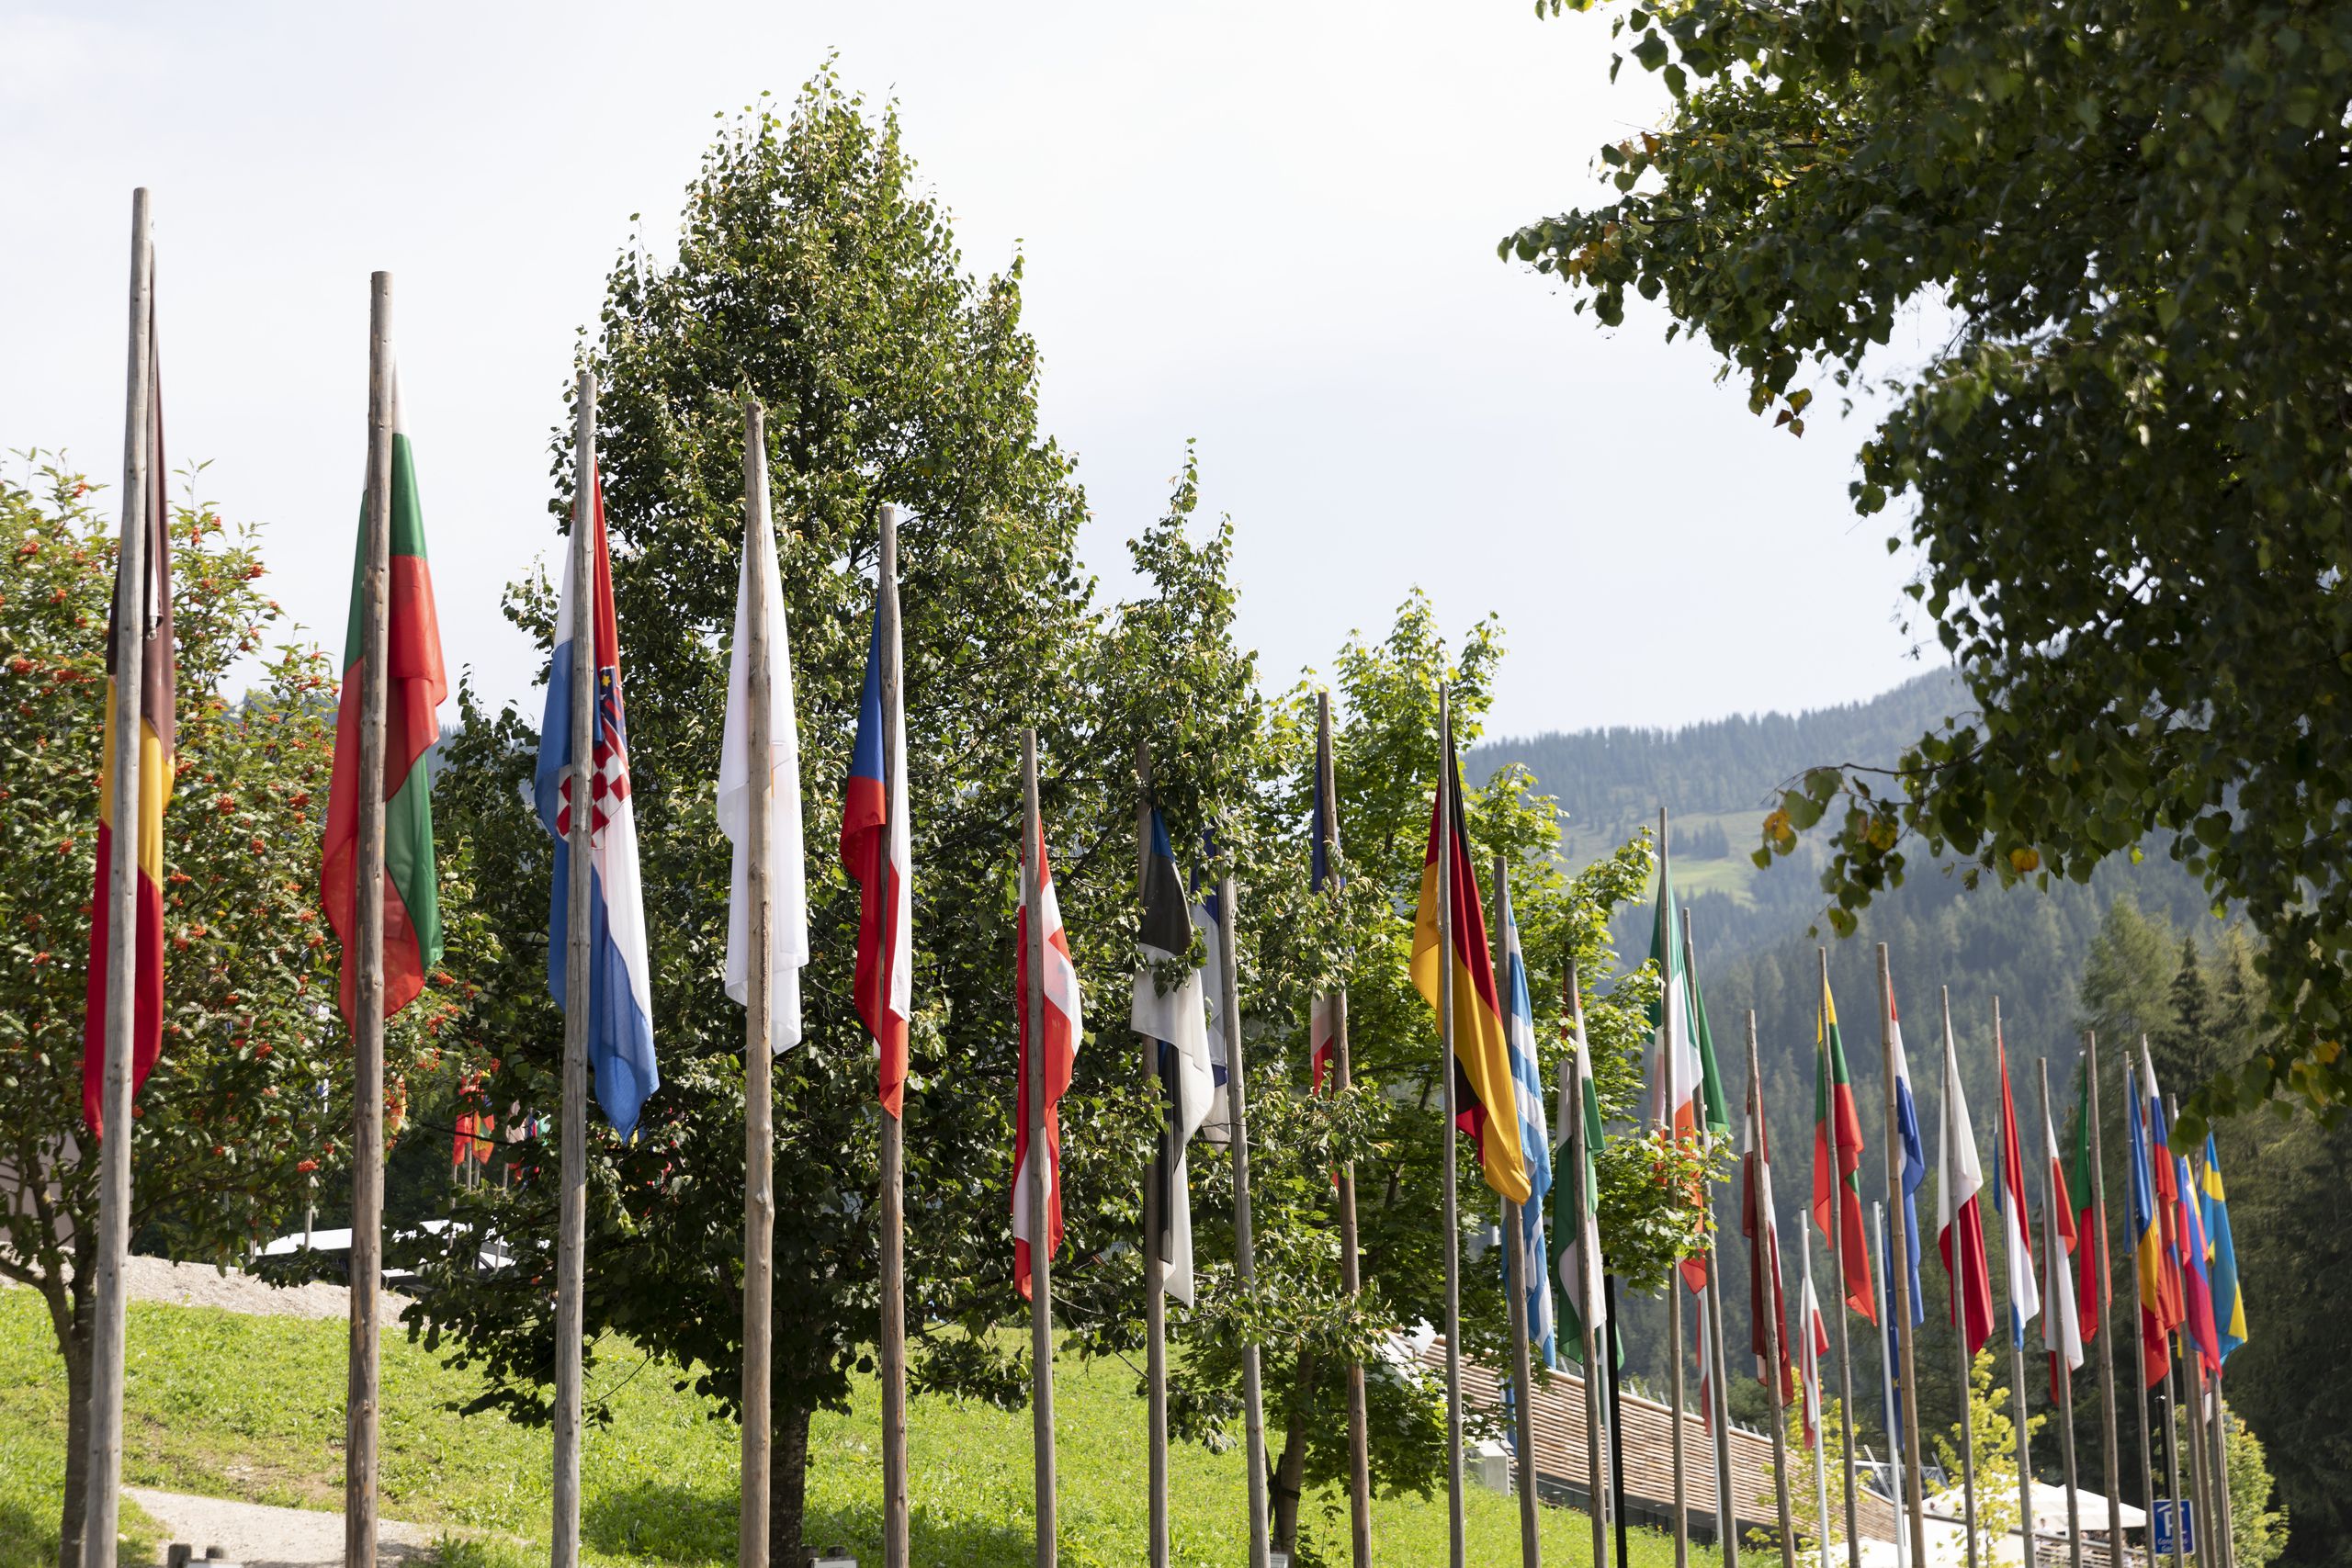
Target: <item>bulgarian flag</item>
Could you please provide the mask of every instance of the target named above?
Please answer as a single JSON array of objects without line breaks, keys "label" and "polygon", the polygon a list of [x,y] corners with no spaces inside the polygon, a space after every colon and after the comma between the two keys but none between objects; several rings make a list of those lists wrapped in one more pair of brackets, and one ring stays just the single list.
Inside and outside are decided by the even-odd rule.
[{"label": "bulgarian flag", "polygon": [[[141,646],[137,814],[129,835],[136,870],[130,1082],[134,1097],[160,1055],[163,1023],[163,826],[175,770],[175,655],[171,608],[169,513],[152,290],[147,321],[149,440],[146,491],[138,506],[145,544],[144,575],[137,598]],[[110,617],[91,947],[86,982],[82,1095],[86,1123],[100,1137],[106,1059],[112,869],[125,835],[113,818],[116,716],[115,625]],[[113,615],[120,615],[125,603],[119,555]]]},{"label": "bulgarian flag", "polygon": [[[393,378],[390,541],[385,584],[389,600],[384,748],[385,854],[383,912],[384,1017],[390,1018],[421,993],[425,975],[440,959],[442,948],[426,754],[438,737],[437,709],[448,692],[409,440]],[[340,994],[344,1014],[356,1022],[357,972],[354,958],[362,690],[364,683],[363,584],[368,553],[364,509],[353,579],[322,860],[322,897],[327,917],[345,949]]]},{"label": "bulgarian flag", "polygon": [[[1825,979],[1817,1024],[1817,1096],[1812,1210],[1816,1226],[1841,1251],[1847,1305],[1869,1321],[1876,1322],[1869,1248],[1862,1221],[1859,1170],[1863,1149],[1860,1123],[1832,998]],[[1843,1242],[1830,1235],[1833,1180],[1846,1190],[1836,1197]]]}]

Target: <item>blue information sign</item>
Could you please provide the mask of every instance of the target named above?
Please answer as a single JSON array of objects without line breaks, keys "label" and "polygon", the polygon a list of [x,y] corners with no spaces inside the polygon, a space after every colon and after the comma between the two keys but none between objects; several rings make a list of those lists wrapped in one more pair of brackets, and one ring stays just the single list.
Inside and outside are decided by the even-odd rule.
[{"label": "blue information sign", "polygon": [[2154,1529],[2153,1551],[2157,1557],[2170,1556],[2175,1551],[2175,1530],[2179,1530],[2179,1551],[2185,1554],[2196,1552],[2193,1516],[2178,1500],[2157,1499],[2153,1511]]}]

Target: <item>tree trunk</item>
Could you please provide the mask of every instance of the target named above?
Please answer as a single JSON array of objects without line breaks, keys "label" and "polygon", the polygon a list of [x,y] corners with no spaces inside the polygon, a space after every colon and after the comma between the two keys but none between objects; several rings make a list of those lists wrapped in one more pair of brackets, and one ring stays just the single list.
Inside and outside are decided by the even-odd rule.
[{"label": "tree trunk", "polygon": [[92,1380],[88,1276],[86,1268],[77,1275],[68,1308],[67,1288],[60,1285],[51,1302],[53,1325],[65,1364],[68,1396],[67,1450],[62,1509],[58,1568],[80,1568],[87,1494]]},{"label": "tree trunk", "polygon": [[1306,1354],[1297,1364],[1294,1393],[1286,1421],[1283,1443],[1275,1469],[1272,1485],[1272,1511],[1270,1545],[1272,1550],[1295,1555],[1295,1542],[1307,1439],[1306,1416],[1313,1404],[1317,1367],[1315,1356]]},{"label": "tree trunk", "polygon": [[779,1406],[774,1409],[770,1468],[770,1523],[769,1557],[771,1568],[802,1568],[805,1559],[803,1538],[808,1449],[811,1413],[805,1407]]}]

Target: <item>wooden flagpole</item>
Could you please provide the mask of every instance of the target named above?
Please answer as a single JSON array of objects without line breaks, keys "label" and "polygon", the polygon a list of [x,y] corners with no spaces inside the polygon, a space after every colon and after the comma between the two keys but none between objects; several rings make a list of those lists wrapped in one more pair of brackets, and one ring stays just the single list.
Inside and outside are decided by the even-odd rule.
[{"label": "wooden flagpole", "polygon": [[376,1559],[383,1165],[383,880],[385,874],[384,782],[388,688],[389,574],[394,387],[391,345],[391,276],[379,271],[371,276],[369,435],[362,595],[362,680],[355,889],[356,944],[353,1188],[349,1262],[350,1319],[346,1422],[345,1555],[347,1568],[372,1568]]},{"label": "wooden flagpole", "polygon": [[1044,988],[1045,940],[1038,849],[1041,833],[1035,729],[1023,728],[1022,765],[1024,812],[1021,890],[1026,914],[1028,1132],[1029,1205],[1033,1434],[1035,1463],[1035,1558],[1038,1568],[1054,1568],[1057,1552],[1057,1476],[1053,1397],[1054,1349],[1051,1301],[1051,1152],[1046,1140]]},{"label": "wooden flagpole", "polygon": [[[904,1095],[899,1114],[883,1110],[878,1131],[879,1259],[878,1353],[882,1425],[884,1568],[910,1568],[910,1524],[908,1473],[904,1264]],[[896,812],[905,759],[899,747],[902,732],[902,639],[898,559],[899,505],[885,503],[878,508],[876,604],[883,650],[879,696],[885,810]]]},{"label": "wooden flagpole", "polygon": [[[1506,1199],[1502,1204],[1508,1280],[1507,1310],[1513,1351],[1515,1461],[1513,1482],[1518,1496],[1523,1568],[1541,1568],[1541,1538],[1536,1480],[1532,1401],[1533,1376],[1530,1339],[1532,1325],[1528,1309],[1528,1258],[1523,1228],[1523,1205]],[[1510,975],[1507,946],[1511,921],[1507,852],[1497,851],[1494,866],[1497,928],[1493,940],[1501,958],[1494,964],[1498,977]],[[1519,1119],[1518,1086],[1514,1076],[1510,1115]]]},{"label": "wooden flagpole", "polygon": [[133,190],[122,510],[113,626],[114,712],[107,741],[113,763],[109,811],[114,829],[108,883],[102,1123],[109,1134],[99,1141],[99,1216],[93,1301],[86,1477],[81,1546],[84,1568],[114,1568],[118,1544],[127,1314],[123,1278],[128,1255],[131,1193],[131,1064],[137,983],[137,892],[148,532],[151,487],[153,263],[150,192],[142,186]]},{"label": "wooden flagpole", "polygon": [[1459,1242],[1453,1010],[1453,857],[1452,733],[1449,692],[1442,681],[1438,692],[1442,752],[1436,795],[1438,857],[1437,869],[1442,1105],[1442,1173],[1444,1277],[1444,1312],[1449,1568],[1465,1568],[1466,1547],[1463,1465],[1459,1289]]},{"label": "wooden flagpole", "polygon": [[766,582],[776,567],[772,554],[763,412],[758,400],[744,397],[745,550],[752,555],[747,577],[747,750],[750,761],[746,861],[749,874],[744,1061],[745,1140],[745,1259],[741,1499],[739,1529],[739,1568],[766,1568],[769,1562],[774,1228],[772,1058],[774,785],[771,645]]},{"label": "wooden flagpole", "polygon": [[591,1020],[591,913],[595,718],[594,489],[597,456],[597,379],[593,370],[579,371],[575,404],[575,498],[571,521],[571,598],[573,607],[571,681],[571,789],[567,848],[566,987],[560,1168],[553,1468],[552,1568],[577,1568],[579,1555],[586,1158],[587,1043]]},{"label": "wooden flagpole", "polygon": [[2114,1376],[2112,1290],[2109,1266],[2108,1214],[2104,1185],[2103,1132],[2098,1054],[2095,1033],[2085,1030],[2083,1036],[2086,1089],[2092,1148],[2091,1177],[2094,1231],[2078,1244],[2093,1247],[2097,1268],[2098,1375],[2102,1406],[2103,1443],[2103,1484],[2109,1506],[2108,1528],[2110,1551],[2120,1553],[2124,1537],[2116,1514],[2121,1501],[2121,1469],[2118,1407]]},{"label": "wooden flagpole", "polygon": [[[1973,1459],[1972,1358],[1967,1347],[1964,1314],[1966,1254],[1955,1234],[1951,1246],[1954,1273],[1951,1291],[1961,1441],[1958,1445],[1962,1460],[1963,1518],[1966,1568],[1976,1568],[1979,1561]],[[1951,1063],[1955,1048],[1950,1009],[1949,987],[1939,987],[1941,1011],[1944,1082],[1950,1084],[1956,1074]],[[1951,1108],[1944,1108],[1943,1138],[1951,1136]]]},{"label": "wooden flagpole", "polygon": [[[1346,1369],[1349,1429],[1349,1482],[1351,1556],[1354,1568],[1371,1568],[1369,1426],[1366,1374],[1362,1361],[1351,1359]],[[1342,1290],[1351,1299],[1361,1292],[1360,1246],[1354,1169],[1351,1161],[1342,1163],[1337,1175]],[[1323,830],[1327,853],[1336,856],[1338,846],[1336,782],[1330,694],[1327,689],[1317,694],[1317,786],[1327,812]],[[1342,985],[1329,995],[1334,1093],[1344,1094],[1352,1087],[1346,989]]]},{"label": "wooden flagpole", "polygon": [[[2017,1447],[2018,1529],[2022,1568],[2035,1568],[2036,1559],[2024,1354],[2020,1339],[2024,1329],[2018,1319],[2012,1271],[2008,1293],[2012,1318],[2012,1378],[2015,1412],[2013,1421]],[[2030,1267],[2030,1222],[2022,1191],[2010,1196],[2018,1207],[2018,1235],[2026,1243],[2027,1267]],[[2004,1041],[1999,997],[1992,998],[1994,1032],[1997,1043]],[[2010,1091],[2005,1077],[2002,1088],[2006,1097]],[[2006,1249],[2007,1238],[2005,1231],[2003,1238]]]},{"label": "wooden flagpole", "polygon": [[[2144,1511],[2147,1517],[2146,1559],[2152,1566],[2156,1560],[2154,1523],[2156,1509],[2155,1473],[2153,1462],[2153,1385],[2145,1374],[2145,1355],[2143,1339],[2134,1339],[2142,1345],[2141,1368],[2137,1382],[2139,1393],[2141,1450]],[[2137,1118],[2143,1115],[2138,1099],[2133,1095],[2124,1108],[2128,1117]],[[2147,1036],[2143,1032],[2140,1044],[2144,1058],[2148,1046]],[[2130,1060],[2127,1051],[2126,1085],[2131,1087]],[[2132,1237],[2135,1253],[2138,1240],[2135,1233]],[[2147,1303],[2137,1303],[2144,1314]],[[2127,1158],[2129,1155],[2129,1138],[2127,1130]]]},{"label": "wooden flagpole", "polygon": [[[2058,1386],[2069,1540],[2069,1568],[2084,1568],[2083,1536],[2075,1450],[2072,1370],[2062,1353],[2052,1357],[2054,1377]],[[2044,1244],[2046,1269],[2053,1280],[2069,1263],[2060,1238],[2060,1213],[2054,1177],[2044,1154],[2045,1232]],[[2045,1127],[2053,1130],[2047,1057],[2039,1060],[2041,1103]],[[2091,1238],[2078,1238],[2078,1247]],[[2057,1338],[2064,1344],[2063,1327]]]},{"label": "wooden flagpole", "polygon": [[[1670,1443],[1672,1542],[1675,1568],[1689,1568],[1689,1536],[1684,1407],[1684,1285],[1678,1262],[1668,1277],[1670,1351],[1668,1360],[1668,1403],[1671,1413]],[[1664,1053],[1674,1048],[1671,1022],[1674,1002],[1669,995],[1661,998],[1658,1074],[1656,1111],[1659,1130],[1673,1138],[1675,1107],[1668,1101],[1678,1066],[1664,1060]],[[1670,944],[1679,934],[1662,919],[1669,895],[1669,849],[1668,811],[1661,806],[1658,816],[1659,898],[1660,923]],[[1669,959],[1665,982],[1671,986],[1673,967]]]},{"label": "wooden flagpole", "polygon": [[[1229,870],[1219,879],[1217,934],[1221,959],[1220,1014],[1227,1047],[1235,1198],[1236,1278],[1245,1293],[1255,1292],[1254,1243],[1250,1198],[1246,1086],[1237,958],[1238,889]],[[1250,1525],[1249,1568],[1268,1568],[1270,1547],[1269,1498],[1260,1347],[1251,1339],[1241,1346]]]},{"label": "wooden flagpole", "polygon": [[[1141,1043],[1145,1080],[1159,1108],[1159,1130],[1145,1179],[1143,1198],[1148,1405],[1149,1568],[1169,1568],[1170,1558],[1166,1345],[1166,1266],[1160,1250],[1169,1223],[1164,1209],[1172,1164],[1175,1107],[1169,1103],[1159,1055],[1170,1046],[1147,1036]],[[1151,768],[1148,743],[1138,740],[1136,751],[1137,785],[1138,906],[1148,898],[1151,851]]]},{"label": "wooden flagpole", "polygon": [[1607,1353],[1602,1335],[1603,1305],[1588,1292],[1588,1283],[1600,1273],[1597,1229],[1586,1216],[1594,1196],[1584,1190],[1589,1156],[1581,1082],[1589,1069],[1587,1037],[1584,1031],[1577,963],[1572,946],[1564,964],[1565,1008],[1573,1031],[1572,1048],[1581,1060],[1573,1079],[1577,1089],[1563,1114],[1569,1131],[1570,1168],[1577,1185],[1579,1265],[1575,1283],[1582,1340],[1582,1381],[1586,1408],[1589,1510],[1593,1538],[1589,1568],[1608,1568],[1609,1493],[1603,1473],[1601,1432],[1604,1409],[1600,1388],[1602,1356]]},{"label": "wooden flagpole", "polygon": [[[1757,1217],[1765,1227],[1772,1276],[1762,1284],[1761,1294],[1765,1304],[1766,1359],[1765,1381],[1769,1388],[1777,1510],[1782,1568],[1797,1568],[1796,1539],[1790,1487],[1784,1400],[1781,1303],[1783,1294],[1778,1255],[1777,1216],[1768,1209]],[[1769,1137],[1761,1083],[1755,1011],[1746,1013],[1746,1044],[1749,1072],[1749,1105],[1760,1132],[1755,1155],[1762,1167],[1760,1186],[1769,1188]]]},{"label": "wooden flagpole", "polygon": [[1899,1145],[1897,1083],[1895,1069],[1894,1005],[1887,944],[1876,944],[1885,1084],[1888,1204],[1891,1238],[1889,1296],[1896,1326],[1898,1371],[1897,1393],[1902,1458],[1899,1481],[1901,1491],[1899,1529],[1907,1525],[1912,1564],[1926,1565],[1924,1470],[1917,1395],[1914,1310],[1908,1258],[1918,1238],[1909,1235],[1911,1217],[1902,1191],[1903,1152]]},{"label": "wooden flagpole", "polygon": [[[1729,1422],[1727,1358],[1725,1345],[1717,1227],[1712,1224],[1713,1196],[1710,1183],[1707,1198],[1711,1222],[1708,1235],[1704,1355],[1708,1358],[1715,1393],[1708,1414],[1713,1438],[1717,1505],[1717,1542],[1723,1568],[1738,1568],[1737,1520],[1734,1495]],[[1679,911],[1687,974],[1690,976],[1694,999],[1698,992],[1691,917],[1687,904]],[[1710,1123],[1703,1128],[1704,1139],[1711,1146],[1720,1135]]]},{"label": "wooden flagpole", "polygon": [[[1833,1277],[1837,1298],[1833,1312],[1837,1324],[1837,1348],[1839,1375],[1844,1498],[1849,1568],[1861,1568],[1858,1500],[1856,1495],[1852,1380],[1848,1310],[1847,1262],[1843,1244],[1843,1206],[1847,1200],[1842,1162],[1842,1140],[1832,1087],[1826,1130],[1830,1161],[1828,1249],[1833,1256]],[[1826,946],[1818,949],[1822,1029],[1817,1068],[1824,1083],[1829,1083],[1828,1046],[1829,987]]]}]

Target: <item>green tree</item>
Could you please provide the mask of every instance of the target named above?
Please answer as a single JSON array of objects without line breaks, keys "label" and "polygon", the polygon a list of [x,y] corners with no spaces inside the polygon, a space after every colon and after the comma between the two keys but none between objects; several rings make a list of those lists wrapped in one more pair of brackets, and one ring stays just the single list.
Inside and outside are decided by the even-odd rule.
[{"label": "green tree", "polygon": [[[252,530],[230,531],[209,504],[190,501],[172,510],[177,671],[177,764],[164,821],[165,1024],[163,1052],[133,1110],[131,1231],[141,1250],[226,1266],[273,1234],[318,1178],[345,1168],[350,1110],[344,1031],[333,1012],[336,955],[319,918],[316,854],[333,748],[334,680],[317,651],[269,644],[281,621]],[[69,1416],[62,1516],[55,1522],[0,1517],[0,1531],[54,1536],[62,1568],[78,1564],[86,1472],[98,1180],[81,1116],[82,1052],[115,534],[82,478],[27,455],[38,477],[0,486],[0,1275],[40,1292],[64,1364]],[[389,1130],[398,1132],[407,1075],[430,1056],[424,1032],[404,1024],[388,1032]],[[257,684],[232,702],[227,683],[250,658],[263,660]],[[449,1010],[445,987],[428,993],[418,1011],[437,1023]]]},{"label": "green tree", "polygon": [[[1989,1348],[1978,1351],[1970,1367],[1968,1434],[1973,1468],[1977,1547],[1990,1561],[2003,1538],[2018,1531],[2020,1517],[2017,1438],[2011,1391],[1994,1382],[1996,1353]],[[1940,1462],[1950,1481],[1942,1498],[1946,1514],[1959,1516],[1962,1431],[1958,1424],[1933,1438]],[[2028,1441],[2047,1425],[2047,1416],[2029,1416]]]},{"label": "green tree", "polygon": [[[1500,249],[1567,283],[1606,324],[1623,321],[1628,292],[1665,302],[1674,334],[1702,335],[1762,412],[1802,435],[1818,389],[1875,375],[1887,410],[1862,449],[1852,498],[1865,516],[1901,500],[1923,565],[1912,589],[1982,713],[1924,735],[1892,772],[1819,766],[1786,793],[1758,857],[1792,852],[1800,831],[1829,822],[1828,919],[1841,932],[1924,852],[2003,880],[2075,878],[2152,839],[2250,921],[2278,1036],[2184,1107],[2182,1142],[2201,1138],[2205,1120],[2284,1092],[2322,1109],[2352,1098],[2352,1056],[2338,1048],[2352,1001],[2352,877],[2330,853],[2352,752],[2352,607],[2342,367],[2352,355],[2352,182],[2344,178],[2352,81],[2352,9],[2272,0],[2196,6],[2103,0],[2059,12],[2022,0],[1957,9],[1908,0],[1863,10],[1750,0],[1632,6],[1612,23],[1629,55],[1673,95],[1661,125],[1600,150],[1611,198],[1521,229]],[[1873,356],[1908,311],[1936,317],[1926,351],[1894,367]],[[1538,10],[1583,9],[1588,0],[1542,0]]]}]

